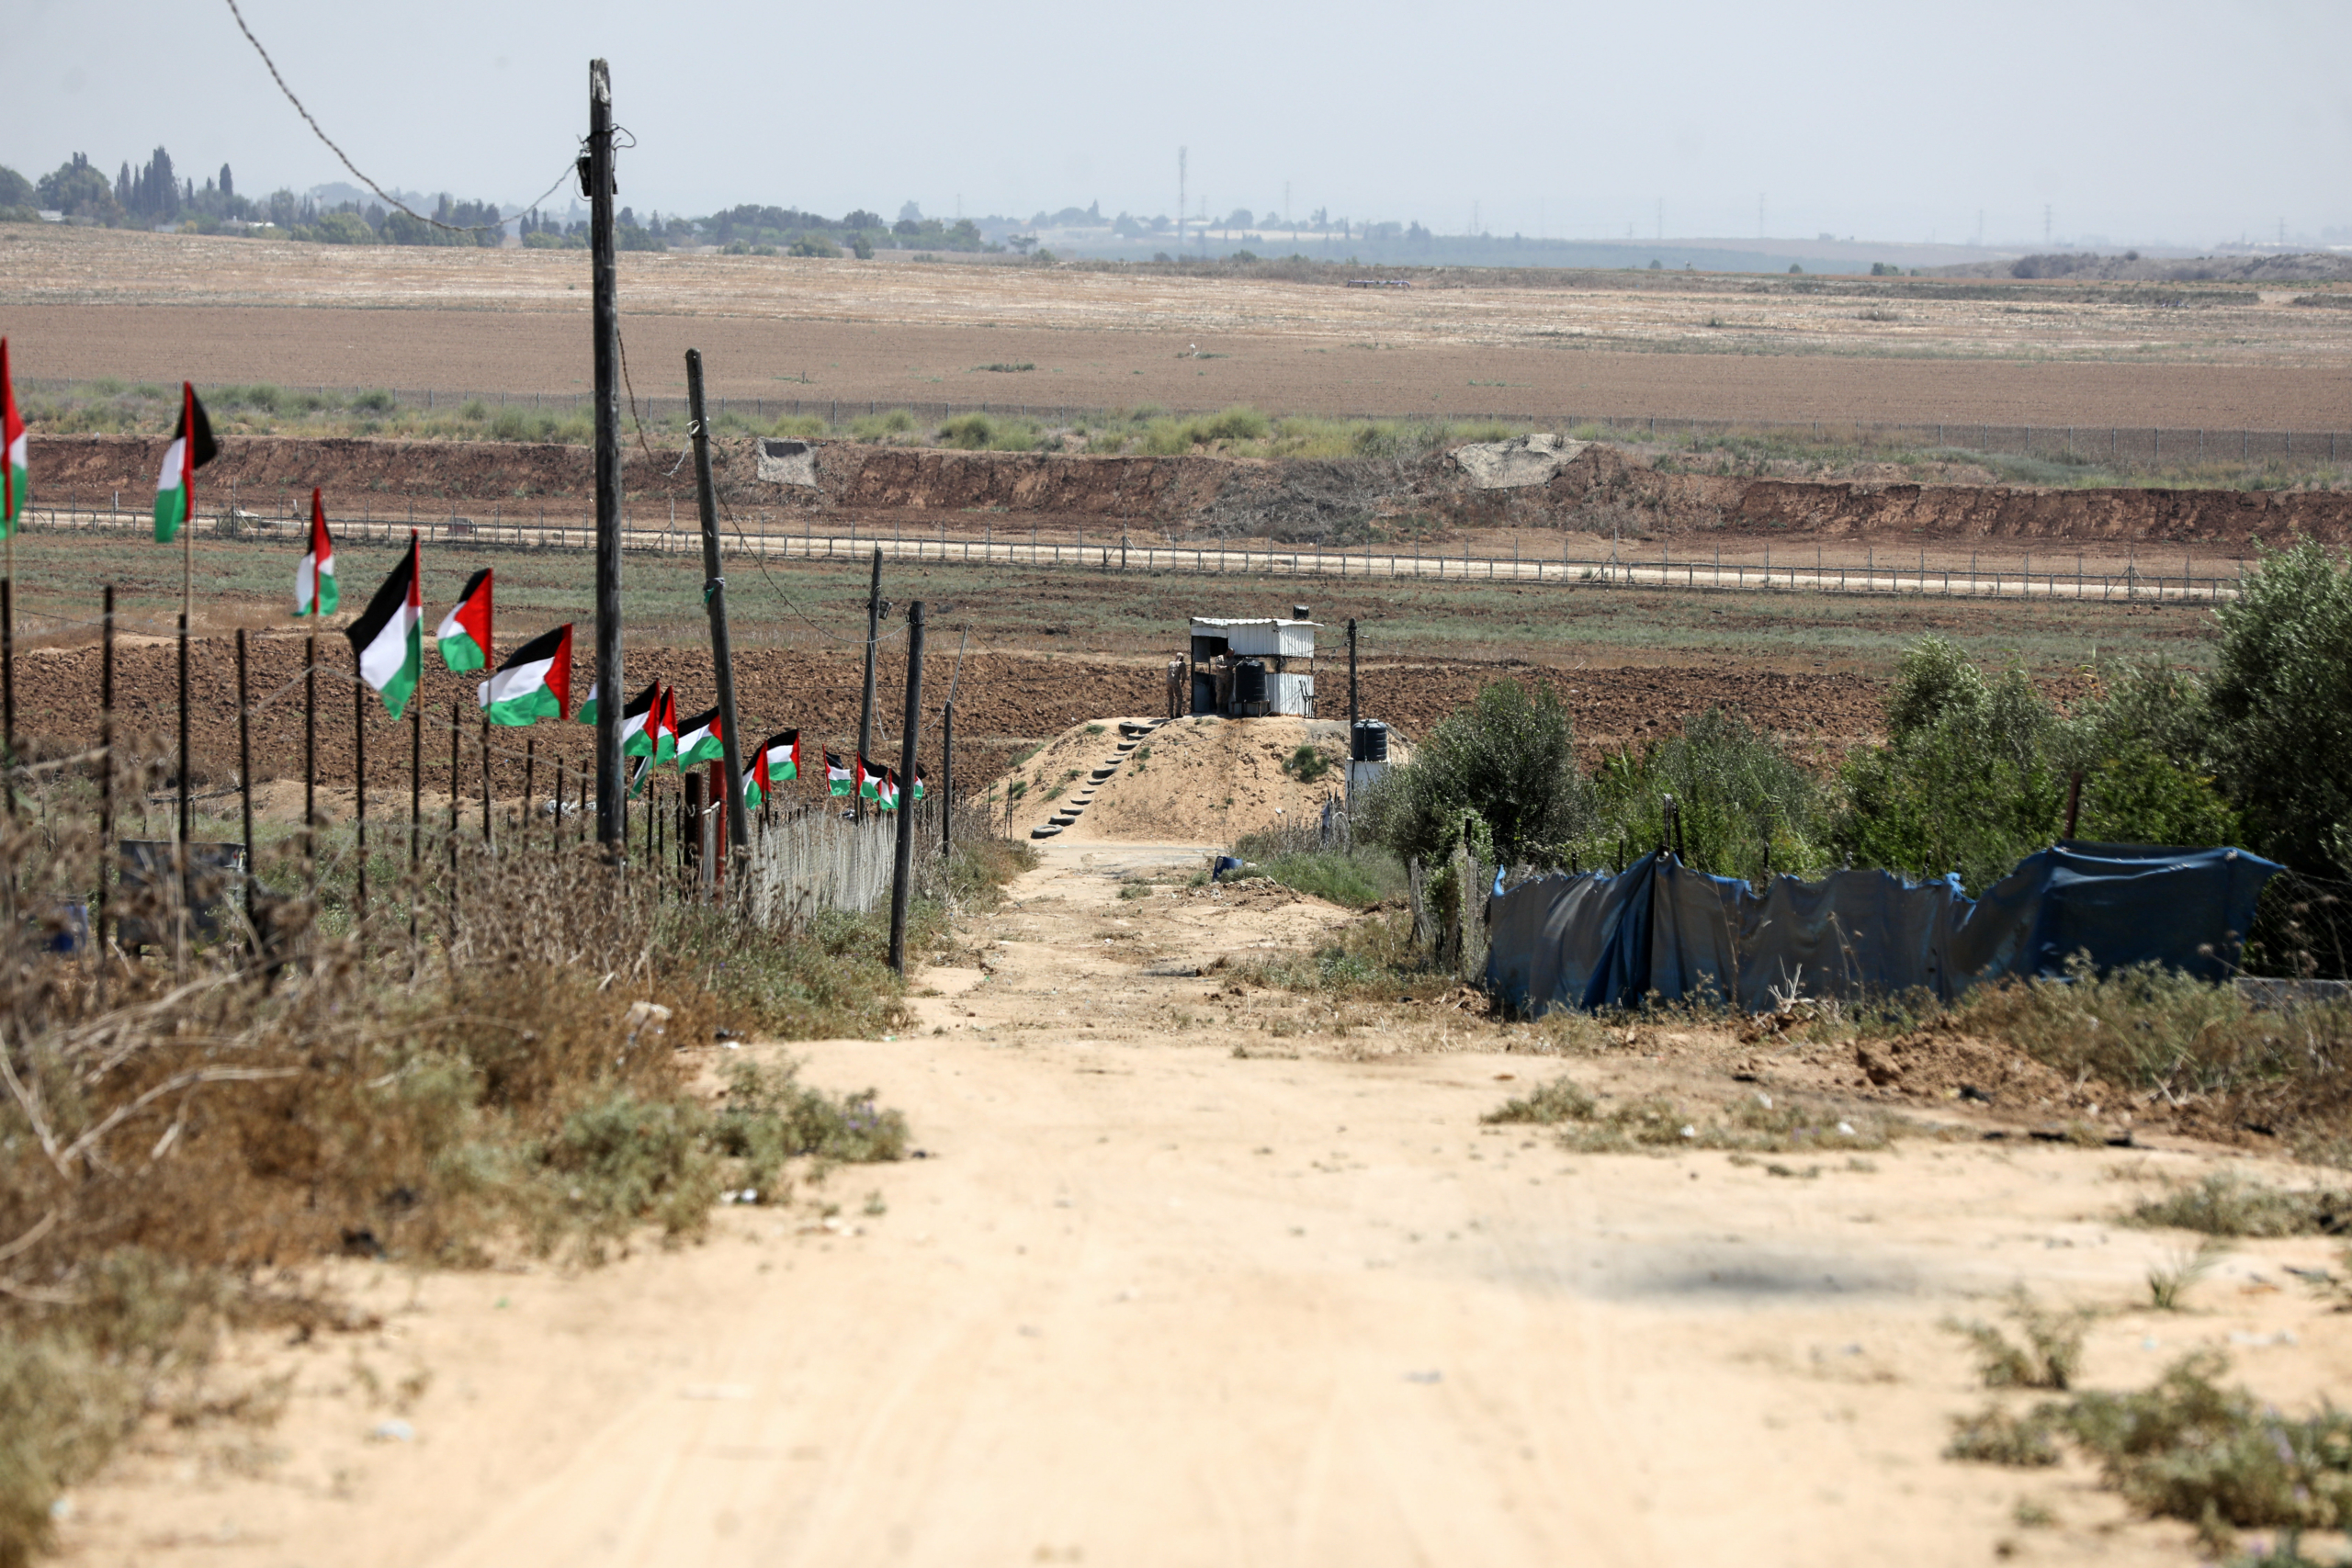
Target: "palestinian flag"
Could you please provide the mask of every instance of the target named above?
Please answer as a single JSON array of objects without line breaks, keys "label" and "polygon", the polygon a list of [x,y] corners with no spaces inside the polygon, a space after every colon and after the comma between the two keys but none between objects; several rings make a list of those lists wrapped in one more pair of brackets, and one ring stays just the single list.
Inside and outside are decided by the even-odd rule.
[{"label": "palestinian flag", "polygon": [[572,659],[572,625],[569,623],[530,640],[515,650],[478,689],[478,698],[490,722],[505,726],[527,726],[543,717],[561,718],[568,716]]},{"label": "palestinian flag", "polygon": [[6,339],[0,337],[0,538],[13,534],[30,498],[27,429],[15,400],[9,367]]},{"label": "palestinian flag", "polygon": [[919,762],[914,769],[911,795],[912,802],[921,802],[926,795],[924,776]]},{"label": "palestinian flag", "polygon": [[682,773],[690,766],[707,761],[718,761],[723,756],[722,731],[718,708],[715,707],[684,721],[677,731],[675,763]]},{"label": "palestinian flag", "polygon": [[885,811],[896,810],[899,804],[899,780],[894,770],[887,768],[875,782],[877,810]]},{"label": "palestinian flag", "polygon": [[345,632],[353,648],[361,680],[380,694],[390,715],[399,718],[420,679],[422,604],[420,558],[416,535],[413,530],[411,552],[379,587],[365,611]]},{"label": "palestinian flag", "polygon": [[436,640],[447,668],[456,673],[484,669],[492,646],[492,570],[484,567],[471,575],[455,605],[443,619],[436,631]]},{"label": "palestinian flag", "polygon": [[629,775],[628,793],[628,798],[636,798],[641,794],[653,771],[653,767],[650,757],[640,755]]},{"label": "palestinian flag", "polygon": [[856,792],[859,798],[872,800],[878,799],[881,775],[869,770],[861,752],[854,758],[856,773]]},{"label": "palestinian flag", "polygon": [[754,760],[744,773],[743,791],[744,808],[748,811],[757,810],[772,789],[774,782],[769,770],[767,751],[763,749],[754,755]]},{"label": "palestinian flag", "polygon": [[[654,750],[654,739],[649,733],[649,726],[656,708],[661,692],[660,682],[656,680],[623,709],[620,728],[621,750],[624,756],[650,757]],[[593,690],[589,701],[582,709],[581,716],[585,721],[594,722],[595,695]]]},{"label": "palestinian flag", "polygon": [[650,727],[653,732],[651,758],[656,764],[665,764],[673,761],[678,754],[678,726],[674,688],[664,688],[651,714]]},{"label": "palestinian flag", "polygon": [[182,525],[193,515],[193,479],[195,471],[213,459],[218,451],[204,408],[197,399],[191,383],[183,382],[183,406],[173,440],[163,460],[153,513],[156,543],[171,543]]},{"label": "palestinian flag", "polygon": [[853,774],[849,767],[828,750],[821,752],[826,773],[829,795],[835,796],[848,795],[852,793]]},{"label": "palestinian flag", "polygon": [[334,613],[339,604],[333,542],[324,518],[321,491],[314,486],[310,547],[298,566],[295,591],[297,615],[315,618]]},{"label": "palestinian flag", "polygon": [[800,770],[800,733],[797,728],[781,732],[766,740],[761,748],[760,756],[767,771],[767,778],[778,783],[797,779]]}]

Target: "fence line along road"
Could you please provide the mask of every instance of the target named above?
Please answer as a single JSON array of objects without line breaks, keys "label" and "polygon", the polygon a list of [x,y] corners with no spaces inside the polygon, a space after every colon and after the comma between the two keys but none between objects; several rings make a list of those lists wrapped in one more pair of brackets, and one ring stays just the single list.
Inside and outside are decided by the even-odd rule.
[{"label": "fence line along road", "polygon": [[[1302,417],[1365,423],[1487,422],[1563,433],[1590,430],[1604,439],[1694,444],[1705,437],[1749,437],[1894,449],[1941,449],[2124,469],[2189,464],[2352,461],[2352,434],[2325,430],[2008,424],[1951,420],[1905,421],[1722,419],[1646,414],[1470,412],[1306,414]],[[761,424],[789,418],[820,420],[831,429],[899,411],[941,422],[969,413],[1035,421],[1050,427],[1124,422],[1134,409],[1016,402],[761,397],[719,397],[711,411],[714,424],[731,419]],[[455,413],[479,403],[486,420],[509,412],[587,412],[592,394],[575,391],[481,391],[284,385],[268,407],[298,412],[354,407],[388,412],[395,409]],[[638,416],[648,421],[687,416],[683,395],[643,394],[632,401]],[[47,378],[18,380],[20,393],[61,396],[91,393],[90,383]],[[1180,419],[1212,414],[1219,410],[1176,408],[1148,405]],[[237,405],[236,383],[198,389]]]},{"label": "fence line along road", "polygon": [[[994,540],[992,525],[978,537],[930,534],[816,534],[810,522],[800,532],[736,533],[724,546],[730,554],[776,560],[866,560],[878,547],[886,560],[1126,572],[1548,583],[1715,592],[1804,591],[1826,593],[2114,601],[2209,604],[2238,596],[2243,573],[2198,574],[2186,558],[2181,573],[2142,572],[2135,564],[2120,573],[2034,568],[2031,555],[2020,555],[2015,570],[1972,561],[1972,567],[1871,565],[1781,564],[1747,562],[1674,555],[1663,546],[1656,558],[1625,553],[1592,558],[1572,557],[1564,537],[1560,558],[1482,556],[1390,550],[1136,545],[1122,541]],[[588,550],[595,540],[593,522],[571,525],[454,518],[344,520],[334,525],[340,542],[403,543],[413,528],[426,543],[478,547]],[[25,511],[25,527],[54,532],[138,533],[153,526],[147,515],[107,508],[57,507]],[[238,512],[232,521],[221,513],[199,514],[184,525],[215,538],[307,541],[309,519]],[[698,530],[624,527],[622,547],[650,553],[699,552]]]}]

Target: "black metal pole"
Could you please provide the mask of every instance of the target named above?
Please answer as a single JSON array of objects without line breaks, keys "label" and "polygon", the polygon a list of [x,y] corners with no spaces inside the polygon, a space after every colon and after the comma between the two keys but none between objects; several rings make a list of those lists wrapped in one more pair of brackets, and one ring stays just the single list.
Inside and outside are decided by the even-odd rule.
[{"label": "black metal pole", "polygon": [[13,615],[13,576],[0,579],[0,728],[4,728],[6,763],[8,769],[5,791],[6,813],[12,819],[17,812],[13,771],[16,757]]},{"label": "black metal pole", "polygon": [[236,636],[239,723],[239,764],[242,836],[244,875],[244,907],[249,925],[254,919],[254,904],[253,887],[254,870],[250,742],[250,704],[246,630],[239,627]]},{"label": "black metal pole", "polygon": [[102,629],[101,711],[101,753],[97,915],[93,941],[102,966],[107,951],[110,874],[114,854],[114,808],[116,760],[113,754],[115,587],[109,583],[104,589]]},{"label": "black metal pole", "polygon": [[598,840],[617,862],[626,860],[626,786],[619,725],[624,681],[620,598],[622,472],[620,445],[619,331],[614,204],[615,188],[610,73],[605,60],[591,61],[586,178],[591,207],[592,302],[594,401],[596,544],[596,689],[606,696],[598,705],[595,746]]},{"label": "black metal pole", "polygon": [[314,904],[316,897],[316,856],[315,828],[317,820],[316,795],[316,638],[314,634],[305,638],[305,810],[303,840],[307,888]]},{"label": "black metal pole", "polygon": [[534,812],[535,799],[536,738],[526,736],[526,749],[525,791],[517,829],[517,849],[527,845],[530,818]]},{"label": "black metal pole", "polygon": [[1355,740],[1354,727],[1360,720],[1360,713],[1357,671],[1357,621],[1351,616],[1347,625],[1349,657],[1349,701],[1351,757],[1352,758]]},{"label": "black metal pole", "polygon": [[364,924],[368,910],[367,823],[367,795],[365,746],[366,710],[368,687],[359,669],[359,649],[353,648],[355,671],[355,761],[356,842],[356,870],[355,908],[355,935]]},{"label": "black metal pole", "polygon": [[459,822],[461,741],[463,732],[460,701],[453,697],[451,715],[451,745],[449,773],[449,828],[447,837],[449,873],[449,959],[454,965],[458,931],[458,908],[459,894]]},{"label": "black metal pole", "polygon": [[486,846],[493,845],[492,818],[492,761],[491,746],[492,724],[486,709],[481,723],[482,838]]},{"label": "black metal pole", "polygon": [[938,807],[941,817],[941,848],[943,855],[952,852],[954,783],[953,761],[955,704],[952,699],[944,706],[942,750],[943,763],[942,785]]},{"label": "black metal pole", "polygon": [[417,905],[421,889],[421,791],[423,699],[421,691],[413,694],[411,713],[412,747],[411,832],[411,850],[409,934],[413,950],[417,931]]},{"label": "black metal pole", "polygon": [[896,838],[888,959],[890,966],[903,976],[905,970],[905,925],[911,874],[914,804],[910,797],[918,760],[917,751],[920,721],[924,622],[924,604],[919,600],[910,605],[905,706],[903,722],[898,831]]},{"label": "black metal pole", "polygon": [[[874,547],[869,594],[867,635],[865,652],[864,677],[856,759],[869,759],[876,695],[876,666],[879,616],[879,587],[882,566],[882,553],[878,545]],[[853,816],[861,821],[865,812],[863,793],[853,790]]]},{"label": "black metal pole", "polygon": [[749,824],[743,798],[743,783],[724,578],[721,572],[715,489],[708,447],[702,358],[698,348],[686,350],[690,430],[695,464],[705,578],[704,595],[711,638],[722,748],[724,811],[729,844],[741,850],[750,847]]}]

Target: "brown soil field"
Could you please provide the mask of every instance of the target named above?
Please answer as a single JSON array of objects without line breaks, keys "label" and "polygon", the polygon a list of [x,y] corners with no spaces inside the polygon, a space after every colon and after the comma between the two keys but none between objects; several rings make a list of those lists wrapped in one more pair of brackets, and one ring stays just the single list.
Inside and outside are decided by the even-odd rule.
[{"label": "brown soil field", "polygon": [[[1656,737],[1679,716],[1718,705],[1739,711],[1761,727],[1835,747],[1868,739],[1877,729],[1883,682],[1864,673],[1641,667],[1573,670],[1377,659],[1361,667],[1364,710],[1415,739],[1502,672],[1562,689],[1588,759]],[[1163,660],[969,654],[957,694],[958,760],[968,782],[990,778],[1020,753],[1088,720],[1163,712]],[[738,649],[738,704],[747,736],[800,728],[808,775],[797,788],[812,798],[822,789],[819,745],[846,752],[854,743],[862,673],[857,659],[816,657],[783,649]],[[73,756],[96,742],[100,659],[95,647],[41,649],[20,659],[17,674],[17,727],[31,756]],[[274,632],[249,639],[255,780],[302,777],[302,646],[300,637]],[[233,640],[198,636],[191,646],[192,784],[205,792],[234,787],[238,739]],[[167,768],[175,750],[176,649],[167,638],[141,638],[117,649],[117,724],[128,745]],[[428,647],[424,683],[424,786],[448,792],[449,713],[458,701],[467,724],[458,791],[478,795],[481,750],[473,678],[449,675]],[[347,646],[332,634],[322,637],[317,748],[320,779],[345,787],[354,781],[353,701]],[[592,732],[582,725],[544,723],[526,730],[493,729],[494,790],[502,798],[521,793],[526,740],[535,748],[541,789],[559,758],[571,779],[591,759]],[[682,717],[715,701],[707,646],[632,649],[631,681],[640,686],[657,673],[681,689]],[[406,797],[410,735],[371,696],[368,705],[370,795]],[[903,647],[887,645],[877,673],[876,752],[895,761],[904,680]],[[935,739],[955,650],[933,643],[925,661],[926,732]],[[1345,718],[1344,661],[1329,660],[1319,680],[1328,711]],[[584,696],[590,678],[584,646],[574,667],[575,696]]]},{"label": "brown soil field", "polygon": [[[620,258],[626,337],[639,394],[681,391],[684,347],[706,350],[715,395],[876,401],[1203,408],[1246,402],[1282,412],[1894,420],[2321,430],[2352,425],[2352,312],[2294,309],[2294,290],[2157,288],[1938,285],[1722,276],[1657,285],[1584,273],[1576,288],[1453,277],[1446,287],[1395,292],[1259,276],[1187,276],[1033,266],[635,254]],[[356,248],[9,225],[0,232],[0,310],[21,375],[568,392],[588,385],[587,263],[582,253]]]}]

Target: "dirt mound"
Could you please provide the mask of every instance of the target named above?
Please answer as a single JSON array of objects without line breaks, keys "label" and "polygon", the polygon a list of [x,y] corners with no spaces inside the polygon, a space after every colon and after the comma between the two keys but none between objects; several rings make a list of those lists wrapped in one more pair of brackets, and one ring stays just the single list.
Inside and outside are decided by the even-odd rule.
[{"label": "dirt mound", "polygon": [[[1023,836],[1091,793],[1084,809],[1061,835],[1066,840],[1229,844],[1238,836],[1317,818],[1326,801],[1342,795],[1347,741],[1345,721],[1272,717],[1233,720],[1194,716],[1160,726],[1123,754],[1117,719],[1103,719],[1072,727],[989,786],[992,797],[1002,802],[1006,786],[1018,782],[1024,788],[1011,815],[1014,830]],[[1312,747],[1320,761],[1300,767],[1295,759],[1300,746]],[[1097,784],[1090,775],[1116,760],[1115,770]]]},{"label": "dirt mound", "polygon": [[1857,1043],[1853,1060],[1860,1074],[1855,1087],[1874,1090],[1884,1097],[1929,1101],[1964,1100],[2012,1117],[2088,1115],[2121,1108],[2124,1097],[2110,1087],[2095,1082],[2077,1082],[2006,1045],[1933,1027],[1889,1040]]}]

